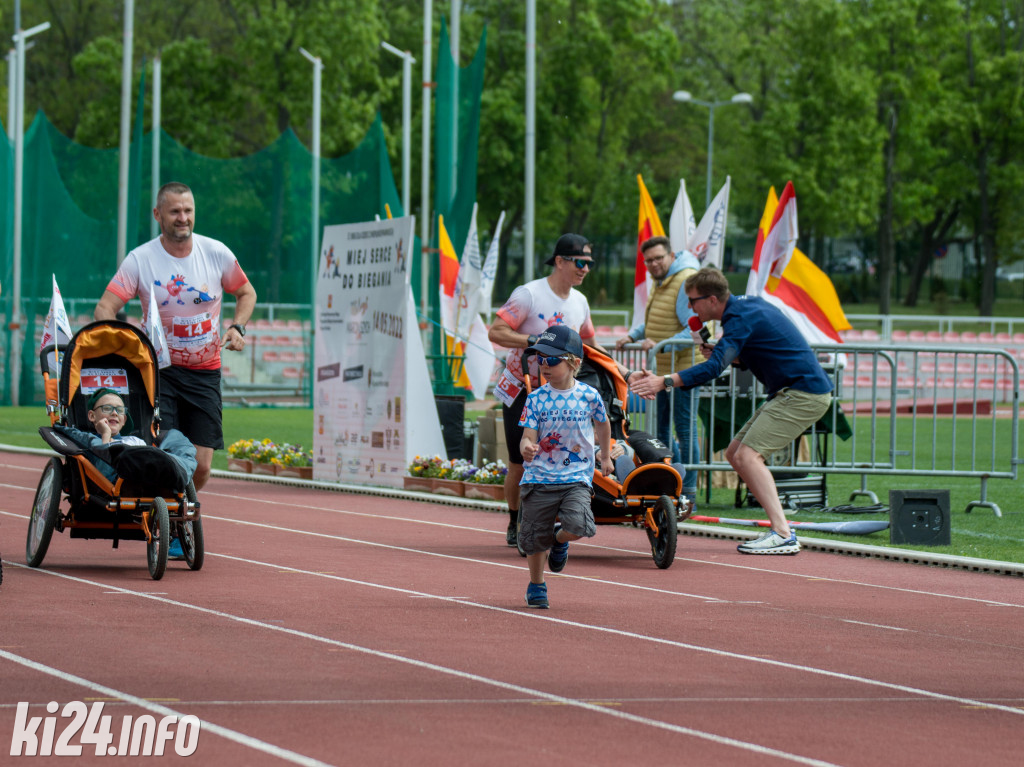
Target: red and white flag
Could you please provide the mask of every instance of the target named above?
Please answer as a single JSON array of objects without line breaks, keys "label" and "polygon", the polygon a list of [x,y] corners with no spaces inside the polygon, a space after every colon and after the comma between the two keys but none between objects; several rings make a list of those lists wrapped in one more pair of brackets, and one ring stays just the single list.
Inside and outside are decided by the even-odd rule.
[{"label": "red and white flag", "polygon": [[68,343],[73,335],[55,275],[52,275],[52,294],[50,308],[44,323],[40,345],[40,352],[49,347],[54,350],[52,359],[48,361],[48,366],[51,377],[58,377],[60,373],[60,358],[55,347]]},{"label": "red and white flag", "polygon": [[790,180],[786,185],[773,216],[771,224],[764,239],[755,250],[753,261],[747,284],[746,294],[758,296],[763,294],[770,277],[780,278],[792,257],[798,236],[797,206],[794,188]]}]

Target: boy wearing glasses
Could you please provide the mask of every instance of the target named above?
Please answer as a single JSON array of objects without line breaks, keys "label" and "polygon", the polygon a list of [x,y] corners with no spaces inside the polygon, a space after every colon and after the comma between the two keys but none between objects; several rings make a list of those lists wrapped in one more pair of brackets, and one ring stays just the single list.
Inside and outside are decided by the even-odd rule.
[{"label": "boy wearing glasses", "polygon": [[502,404],[503,425],[509,456],[509,464],[504,486],[509,515],[506,542],[508,546],[517,546],[517,523],[520,506],[520,485],[523,475],[523,457],[519,450],[522,432],[519,422],[526,399],[526,373],[530,373],[532,382],[537,381],[538,370],[536,362],[530,362],[530,371],[524,371],[522,361],[524,351],[537,341],[538,336],[552,327],[564,326],[577,332],[583,343],[605,353],[597,342],[587,299],[577,288],[594,267],[592,247],[585,237],[577,234],[564,234],[558,239],[553,254],[544,262],[553,268],[551,274],[518,287],[497,313],[488,335],[490,341],[508,350],[504,370],[494,389],[495,396]]},{"label": "boy wearing glasses", "polygon": [[542,374],[547,381],[528,396],[520,421],[523,432],[519,448],[525,462],[521,488],[522,515],[518,543],[527,556],[530,578],[526,596],[527,606],[545,609],[549,606],[544,571],[545,554],[550,571],[557,573],[563,570],[567,561],[569,542],[584,537],[593,537],[596,531],[591,505],[592,484],[595,467],[595,438],[600,449],[597,454],[602,470],[611,473],[611,430],[604,404],[597,389],[574,379],[583,358],[583,343],[578,333],[563,325],[555,325],[540,335],[527,351],[536,353]]},{"label": "boy wearing glasses", "polygon": [[738,545],[738,550],[745,554],[797,554],[801,547],[785,516],[773,477],[765,462],[771,454],[788,446],[827,411],[831,403],[833,386],[814,353],[798,329],[779,309],[761,297],[731,295],[727,279],[717,268],[705,267],[686,280],[685,289],[691,307],[703,324],[712,320],[720,321],[723,334],[715,346],[703,345],[700,350],[707,359],[704,363],[663,377],[649,372],[631,377],[630,388],[639,395],[651,400],[659,391],[679,387],[688,389],[717,378],[728,365],[742,363],[764,385],[768,398],[733,438],[726,451],[726,458],[765,510],[773,527],[759,539]]},{"label": "boy wearing glasses", "polygon": [[[77,444],[86,447],[96,447],[117,443],[129,446],[146,446],[145,441],[137,436],[121,433],[125,430],[132,431],[134,425],[123,399],[116,391],[108,388],[101,388],[90,394],[86,401],[87,412],[86,416],[95,432],[89,432],[71,427],[57,426],[58,430]],[[159,447],[175,458],[191,478],[196,468],[195,448],[179,431],[172,429],[165,431]],[[101,459],[89,457],[110,482],[117,481],[117,473],[111,465]]]}]

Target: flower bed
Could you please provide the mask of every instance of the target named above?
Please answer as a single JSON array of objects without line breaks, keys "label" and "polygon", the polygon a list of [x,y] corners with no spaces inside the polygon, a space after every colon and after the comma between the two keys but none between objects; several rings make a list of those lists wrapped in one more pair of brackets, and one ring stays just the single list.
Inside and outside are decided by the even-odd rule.
[{"label": "flower bed", "polygon": [[300,446],[286,443],[278,444],[266,437],[262,440],[239,440],[228,447],[228,464],[230,469],[238,471],[251,471],[252,473],[307,478],[312,478],[312,456]]},{"label": "flower bed", "polygon": [[404,489],[485,500],[504,500],[504,480],[508,469],[502,461],[491,462],[482,467],[478,467],[463,459],[446,460],[436,455],[432,457],[417,456],[408,468],[408,474],[404,479]]}]

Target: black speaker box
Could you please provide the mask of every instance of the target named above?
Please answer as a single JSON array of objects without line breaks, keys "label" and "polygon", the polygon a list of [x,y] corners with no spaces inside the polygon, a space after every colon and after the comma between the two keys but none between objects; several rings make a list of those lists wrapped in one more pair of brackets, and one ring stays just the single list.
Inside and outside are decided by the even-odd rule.
[{"label": "black speaker box", "polygon": [[889,496],[890,516],[890,543],[909,544],[935,546],[951,545],[950,526],[950,496],[948,490],[890,490]]}]

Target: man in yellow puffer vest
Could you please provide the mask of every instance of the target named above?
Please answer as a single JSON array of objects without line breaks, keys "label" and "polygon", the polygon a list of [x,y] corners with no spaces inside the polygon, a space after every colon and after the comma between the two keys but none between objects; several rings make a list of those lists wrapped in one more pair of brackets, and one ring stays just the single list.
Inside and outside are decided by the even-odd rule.
[{"label": "man in yellow puffer vest", "polygon": [[[689,342],[691,337],[687,322],[692,315],[683,286],[686,279],[700,268],[699,261],[688,251],[673,253],[669,239],[663,236],[656,236],[644,241],[641,246],[646,266],[654,282],[645,310],[645,322],[616,341],[616,348],[621,349],[626,344],[642,341],[642,350],[647,351],[663,340],[677,337]],[[695,393],[676,389],[670,402],[668,391],[659,392],[657,396],[657,437],[667,445],[673,445],[672,426],[674,422],[679,455],[673,449],[674,460],[686,464],[700,462],[700,448],[695,429]],[[696,362],[703,362],[703,356],[694,357],[695,347],[689,343],[676,347],[675,354],[670,346],[656,357],[657,373],[662,374],[688,368]],[[696,470],[691,470],[684,473],[682,491],[692,502],[696,495]]]}]

